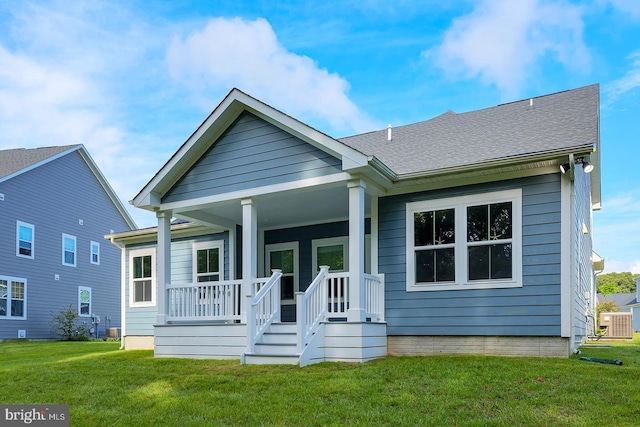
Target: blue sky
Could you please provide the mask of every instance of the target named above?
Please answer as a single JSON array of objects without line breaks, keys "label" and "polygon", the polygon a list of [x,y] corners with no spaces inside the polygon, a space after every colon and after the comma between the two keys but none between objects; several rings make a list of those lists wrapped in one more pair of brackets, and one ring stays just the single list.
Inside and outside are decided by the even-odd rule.
[{"label": "blue sky", "polygon": [[[601,84],[601,145],[603,210],[594,213],[595,250],[606,259],[607,271],[640,271],[640,174],[637,167],[640,151],[640,0],[546,1],[542,0],[430,1],[245,1],[237,0],[152,2],[148,1],[0,1],[0,149],[83,143],[120,197],[126,202],[132,199],[234,86],[335,137],[425,120],[449,110],[463,112],[595,83]],[[140,227],[156,224],[152,214],[130,209]]]}]

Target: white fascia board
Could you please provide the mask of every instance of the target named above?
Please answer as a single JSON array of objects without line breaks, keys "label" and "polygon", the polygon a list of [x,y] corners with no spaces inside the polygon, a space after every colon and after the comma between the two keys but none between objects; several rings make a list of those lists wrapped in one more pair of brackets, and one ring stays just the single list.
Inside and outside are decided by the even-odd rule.
[{"label": "white fascia board", "polygon": [[165,203],[160,205],[160,210],[171,210],[177,213],[181,211],[191,211],[198,208],[228,201],[246,199],[264,195],[279,193],[287,191],[332,184],[336,183],[345,182],[353,178],[351,175],[345,172],[341,172],[333,175],[310,178],[296,181],[270,185],[232,192],[175,202]]},{"label": "white fascia board", "polygon": [[467,164],[421,172],[408,173],[398,175],[398,180],[406,180],[444,175],[464,173],[479,173],[484,169],[492,169],[502,167],[511,167],[525,169],[529,169],[537,163],[542,163],[550,161],[555,161],[557,165],[558,160],[572,153],[576,157],[586,156],[593,151],[593,145],[589,144],[583,146],[526,155],[501,158],[475,163]]},{"label": "white fascia board", "polygon": [[237,100],[243,103],[248,111],[308,143],[321,150],[343,161],[343,170],[347,170],[352,167],[359,167],[367,164],[368,159],[367,156],[327,135],[280,111],[238,90]]},{"label": "white fascia board", "polygon": [[143,208],[150,208],[158,204],[158,197],[152,197],[152,193],[159,194],[169,189],[209,147],[208,142],[220,135],[239,114],[244,109],[234,100],[238,89],[233,89],[205,120],[135,197],[130,201],[132,205]]},{"label": "white fascia board", "polygon": [[239,115],[243,111],[248,111],[308,143],[342,160],[344,170],[355,167],[359,167],[367,164],[367,156],[349,147],[237,89],[233,89],[152,179],[131,202],[135,206],[145,208],[159,207],[159,198],[148,197],[150,193],[163,194],[186,172],[209,147],[211,142],[216,140]]},{"label": "white fascia board", "polygon": [[[122,232],[105,235],[104,238],[113,242],[122,243],[126,245],[145,243],[157,242],[157,227],[144,228],[145,229]],[[171,226],[171,238],[177,238],[197,236],[207,233],[208,234],[228,231],[223,227],[216,228],[193,223],[184,223]]]}]

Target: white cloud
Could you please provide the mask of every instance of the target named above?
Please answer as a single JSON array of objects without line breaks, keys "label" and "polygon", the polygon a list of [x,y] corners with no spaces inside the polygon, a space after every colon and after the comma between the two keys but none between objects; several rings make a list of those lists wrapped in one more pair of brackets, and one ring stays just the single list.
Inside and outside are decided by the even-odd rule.
[{"label": "white cloud", "polygon": [[[130,143],[135,140],[150,140],[134,135],[129,129],[120,108],[127,103],[118,96],[126,85],[120,78],[122,72],[131,72],[141,52],[145,51],[145,39],[138,38],[136,44],[125,42],[137,29],[125,30],[126,25],[115,17],[108,3],[54,3],[14,3],[5,5],[8,9],[5,18],[6,29],[0,40],[0,149],[24,147],[28,148],[59,145],[84,144],[92,157],[118,195],[125,201],[133,196],[154,173],[147,148]],[[138,209],[128,209],[137,221],[146,216]],[[123,8],[117,8],[122,18],[128,14]],[[131,87],[136,87],[136,82],[131,80]]]},{"label": "white cloud", "polygon": [[615,195],[603,202],[604,210],[594,213],[594,250],[605,259],[605,268],[606,272],[623,271],[629,271],[640,273],[640,234],[634,231],[640,229],[640,190],[634,190],[626,193]]},{"label": "white cloud", "polygon": [[[216,18],[210,20],[202,30],[193,31],[184,38],[175,37],[167,52],[167,60],[172,77],[190,86],[194,92],[206,96],[212,92],[225,93],[236,87],[270,104],[275,106],[300,119],[325,121],[336,131],[364,132],[378,126],[368,119],[348,97],[349,84],[344,78],[321,67],[311,58],[290,52],[282,45],[268,22],[263,19],[248,21],[238,18]],[[206,101],[211,105],[211,98]]]},{"label": "white cloud", "polygon": [[629,261],[620,261],[613,259],[605,259],[605,268],[603,273],[622,272],[630,272],[634,275],[640,274],[640,259]]},{"label": "white cloud", "polygon": [[607,2],[611,4],[614,8],[618,9],[622,12],[629,15],[633,18],[640,18],[640,3],[636,0],[607,0]]},{"label": "white cloud", "polygon": [[618,79],[612,81],[603,86],[603,106],[605,107],[615,102],[619,97],[640,87],[640,50],[639,48],[626,57],[630,63],[630,67],[625,74],[625,75]]},{"label": "white cloud", "polygon": [[441,45],[422,53],[423,57],[434,61],[436,65],[452,75],[462,75],[466,78],[479,78],[487,84],[495,84],[505,98],[515,98],[523,88],[526,79],[536,72],[536,63],[549,54],[565,67],[576,70],[584,70],[589,66],[590,55],[582,40],[583,24],[580,7],[563,3],[553,3],[541,0],[502,1],[482,0],[472,12],[453,21],[452,25],[445,33],[444,39]]}]

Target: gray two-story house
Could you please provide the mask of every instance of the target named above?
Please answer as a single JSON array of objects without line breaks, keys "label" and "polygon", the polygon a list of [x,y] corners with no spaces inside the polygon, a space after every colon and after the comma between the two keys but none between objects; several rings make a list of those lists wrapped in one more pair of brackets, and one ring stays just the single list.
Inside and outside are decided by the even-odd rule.
[{"label": "gray two-story house", "polygon": [[0,339],[48,339],[57,337],[51,332],[51,316],[70,306],[89,324],[93,315],[99,316],[101,321],[97,328],[97,334],[102,335],[107,327],[119,328],[121,324],[120,298],[121,294],[121,251],[103,239],[104,234],[117,230],[131,230],[136,228],[134,222],[82,144],[28,149],[7,149],[0,152]]}]

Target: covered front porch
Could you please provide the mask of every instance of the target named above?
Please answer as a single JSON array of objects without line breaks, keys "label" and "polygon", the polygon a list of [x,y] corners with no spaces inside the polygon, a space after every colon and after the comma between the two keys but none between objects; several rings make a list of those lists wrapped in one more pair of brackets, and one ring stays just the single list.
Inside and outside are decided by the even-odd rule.
[{"label": "covered front porch", "polygon": [[[157,313],[154,336],[155,355],[159,357],[238,358],[244,363],[289,363],[303,365],[324,361],[365,361],[386,355],[386,325],[384,321],[384,277],[377,273],[376,253],[377,229],[372,212],[377,200],[366,192],[366,182],[356,179],[323,187],[288,191],[283,194],[242,198],[233,203],[174,206],[157,213],[158,220]],[[226,278],[223,274],[221,280],[201,281],[194,279],[194,283],[170,283],[172,260],[170,225],[172,216],[229,230],[229,254],[238,253],[237,262],[229,255]],[[343,236],[325,238],[328,228],[343,228],[335,232]],[[318,204],[319,197],[330,203],[326,205]]]}]

